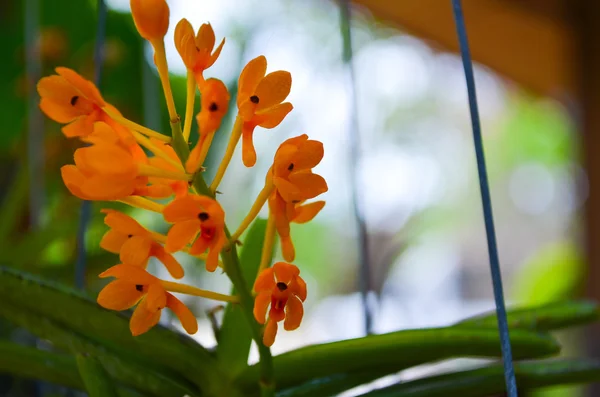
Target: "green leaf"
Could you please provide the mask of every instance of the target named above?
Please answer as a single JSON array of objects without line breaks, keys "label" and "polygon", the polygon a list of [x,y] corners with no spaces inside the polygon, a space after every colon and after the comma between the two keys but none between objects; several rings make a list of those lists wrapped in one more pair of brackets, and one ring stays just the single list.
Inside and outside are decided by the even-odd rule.
[{"label": "green leaf", "polygon": [[99,360],[88,354],[80,353],[76,355],[76,361],[79,372],[87,390],[89,397],[116,397],[117,393],[115,389],[112,381]]},{"label": "green leaf", "polygon": [[[476,329],[447,327],[403,331],[305,347],[274,357],[275,377],[276,384],[279,389],[295,386],[309,379],[319,378],[334,374],[368,370],[379,370],[390,373],[429,362],[458,357],[501,357],[499,337],[496,329]],[[517,359],[541,357],[558,353],[560,349],[556,341],[549,336],[522,330],[512,330],[511,335],[513,357]],[[241,374],[238,381],[243,388],[251,389],[257,382],[259,369],[258,365],[253,365]]]},{"label": "green leaf", "polygon": [[385,373],[371,371],[363,373],[355,373],[335,374],[327,377],[311,380],[300,385],[279,391],[276,394],[277,397],[304,397],[327,396],[333,396],[350,389],[377,379],[386,375]]},{"label": "green leaf", "polygon": [[[239,305],[228,304],[223,319],[223,324],[219,331],[217,351],[217,358],[219,362],[233,377],[247,367],[249,353],[252,340],[252,334],[249,325]],[[265,235],[267,221],[263,219],[257,219],[252,225],[245,238],[243,247],[240,257],[242,275],[249,289],[251,290],[258,272]],[[235,289],[232,289],[232,295],[235,295]]]},{"label": "green leaf", "polygon": [[0,308],[0,316],[4,317],[15,324],[23,327],[42,338],[52,341],[55,346],[74,353],[91,353],[98,359],[109,374],[118,382],[136,389],[147,395],[157,396],[178,397],[187,394],[194,396],[199,394],[196,388],[167,367],[162,366],[160,362],[155,362],[144,360],[134,356],[129,356],[124,352],[112,350],[106,346],[65,328],[50,320],[11,304],[2,304]]},{"label": "green leaf", "polygon": [[[529,308],[509,310],[507,314],[510,329],[517,328],[544,331],[557,330],[576,325],[586,324],[596,321],[600,316],[600,312],[596,303],[583,301],[568,301],[553,303],[533,308]],[[492,328],[497,328],[497,320],[496,313],[494,312],[466,319],[456,324],[455,327],[460,327],[475,328],[479,327]]]},{"label": "green leaf", "polygon": [[[456,396],[467,397],[482,397],[501,394],[505,391],[504,373],[502,364],[498,364],[487,367],[473,370],[452,373],[424,378],[391,386],[364,394],[363,397],[436,397]],[[524,391],[541,387],[597,381],[600,376],[600,362],[596,361],[574,360],[562,360],[553,362],[515,363],[515,373],[519,390]]]},{"label": "green leaf", "polygon": [[72,331],[104,346],[114,352],[152,363],[160,363],[161,366],[171,368],[203,388],[214,385],[214,380],[222,377],[217,368],[214,356],[200,345],[191,339],[160,326],[155,327],[147,333],[137,337],[131,335],[128,324],[129,320],[125,315],[101,308],[98,304],[74,290],[37,279],[0,266],[0,299],[5,307],[10,305],[37,317],[38,321],[51,321],[63,329]]}]

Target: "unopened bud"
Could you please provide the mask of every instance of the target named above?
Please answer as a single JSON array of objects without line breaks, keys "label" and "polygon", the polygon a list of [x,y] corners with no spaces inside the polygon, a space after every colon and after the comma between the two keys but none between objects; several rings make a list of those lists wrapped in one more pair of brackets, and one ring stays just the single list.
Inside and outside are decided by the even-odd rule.
[{"label": "unopened bud", "polygon": [[165,0],[130,0],[131,10],[136,27],[142,37],[151,42],[158,40],[162,40],[166,34],[169,24],[169,8]]}]

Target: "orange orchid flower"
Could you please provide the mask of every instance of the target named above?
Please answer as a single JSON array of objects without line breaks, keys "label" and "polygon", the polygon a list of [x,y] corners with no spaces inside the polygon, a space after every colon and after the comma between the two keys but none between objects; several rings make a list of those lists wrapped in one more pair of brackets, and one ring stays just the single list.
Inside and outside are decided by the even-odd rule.
[{"label": "orange orchid flower", "polygon": [[[41,98],[40,105],[41,110],[51,119],[62,124],[67,124],[62,130],[66,137],[84,137],[92,133],[94,121],[106,121],[110,119],[101,108],[109,105],[105,102],[96,86],[90,81],[85,79],[73,70],[63,67],[56,67],[57,75],[45,76],[38,82],[37,89]],[[113,111],[118,112],[114,107]]]},{"label": "orange orchid flower", "polygon": [[165,290],[161,283],[161,280],[153,276],[140,267],[126,264],[120,264],[110,268],[98,276],[102,278],[111,277],[117,278],[101,289],[96,301],[103,307],[107,309],[119,311],[126,310],[138,304],[130,320],[130,329],[134,337],[146,332],[159,322],[162,309],[167,307],[173,311],[179,319],[184,329],[190,334],[194,334],[198,329],[197,320],[191,311],[177,298]]},{"label": "orange orchid flower", "polygon": [[281,103],[288,97],[291,87],[291,74],[286,71],[276,71],[266,75],[267,62],[265,56],[259,56],[248,63],[244,68],[239,78],[237,102],[239,114],[243,121],[242,130],[242,156],[244,164],[248,167],[252,167],[256,162],[256,153],[254,148],[252,136],[255,128],[259,126],[269,129],[273,128],[280,124],[293,107],[289,102]]},{"label": "orange orchid flower", "polygon": [[215,50],[214,48],[216,39],[214,32],[210,24],[202,24],[197,33],[198,34],[194,34],[194,30],[190,22],[184,18],[177,24],[174,35],[175,45],[186,67],[192,72],[202,93],[205,81],[203,76],[203,72],[214,64],[220,54],[225,42],[224,38]]},{"label": "orange orchid flower", "polygon": [[168,232],[165,248],[169,252],[175,252],[181,250],[189,243],[194,241],[189,252],[193,255],[203,254],[207,249],[206,269],[212,272],[217,268],[219,255],[226,242],[224,212],[218,202],[206,196],[188,195],[174,200],[164,208],[163,215],[166,221],[174,224]]},{"label": "orange orchid flower", "polygon": [[163,39],[167,32],[169,24],[169,17],[170,13],[169,8],[165,0],[130,0],[131,11],[136,28],[142,37],[150,42],[154,42]]},{"label": "orange orchid flower", "polygon": [[286,202],[276,189],[270,197],[268,202],[270,212],[274,218],[277,232],[280,238],[282,252],[284,259],[291,262],[295,259],[295,249],[290,234],[290,223],[295,223],[299,224],[306,223],[313,219],[321,210],[325,205],[325,201],[318,201],[303,205],[303,202],[297,203]]},{"label": "orange orchid flower", "polygon": [[326,181],[319,175],[312,173],[312,168],[316,166],[322,160],[324,153],[323,146],[321,142],[314,140],[309,140],[307,134],[289,139],[282,143],[275,154],[274,163],[272,167],[272,177],[273,183],[281,196],[286,202],[290,202],[297,203],[315,197],[328,190]]},{"label": "orange orchid flower", "polygon": [[[61,173],[66,186],[75,196],[88,200],[116,200],[132,195],[138,195],[159,198],[170,197],[172,190],[167,183],[170,179],[188,179],[185,174],[153,166],[148,163],[148,159],[143,151],[137,144],[128,146],[106,133],[111,129],[105,123],[97,123],[94,127],[94,133],[86,138],[93,145],[77,149],[74,154],[75,165],[66,165],[61,168]],[[163,184],[148,185],[148,175],[164,179]],[[104,136],[98,132],[103,131]]]},{"label": "orange orchid flower", "polygon": [[220,126],[223,118],[227,112],[230,98],[228,91],[224,83],[220,80],[211,78],[207,80],[204,86],[202,94],[201,110],[197,117],[200,138],[197,144],[191,152],[186,164],[186,171],[190,173],[196,172],[202,164],[207,154],[215,132]]},{"label": "orange orchid flower", "polygon": [[262,271],[255,281],[254,289],[257,293],[254,306],[254,315],[259,324],[266,324],[263,336],[263,343],[267,346],[271,346],[275,339],[279,322],[284,320],[284,329],[290,331],[298,328],[302,320],[304,311],[303,304],[307,296],[307,289],[305,281],[299,275],[300,271],[295,265],[283,262],[277,262],[273,266]]},{"label": "orange orchid flower", "polygon": [[111,229],[105,233],[99,245],[104,249],[115,254],[120,254],[120,260],[125,264],[146,268],[149,257],[155,257],[163,263],[171,275],[173,277],[178,279],[184,277],[184,271],[182,267],[172,254],[166,252],[163,246],[155,240],[151,232],[146,229],[135,220],[129,216],[118,211],[109,209],[103,209],[102,212],[106,214],[104,221]]}]

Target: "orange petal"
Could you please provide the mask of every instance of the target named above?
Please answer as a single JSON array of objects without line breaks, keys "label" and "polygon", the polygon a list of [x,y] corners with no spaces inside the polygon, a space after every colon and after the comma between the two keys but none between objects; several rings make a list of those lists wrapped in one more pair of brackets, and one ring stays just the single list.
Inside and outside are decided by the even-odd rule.
[{"label": "orange petal", "polygon": [[78,90],[87,98],[96,104],[97,106],[102,107],[105,105],[104,101],[97,87],[90,81],[84,78],[76,72],[71,69],[63,67],[57,67],[56,72],[66,80],[70,84]]},{"label": "orange petal", "polygon": [[286,284],[290,283],[293,279],[299,275],[300,271],[295,265],[284,262],[278,262],[273,265],[274,272],[278,282],[282,282]]},{"label": "orange petal", "polygon": [[135,305],[143,296],[145,293],[136,289],[136,284],[122,280],[114,280],[105,286],[100,292],[97,298],[97,301],[99,305],[107,309],[120,311],[128,309]]},{"label": "orange petal", "polygon": [[112,267],[108,269],[99,275],[100,278],[113,277],[139,285],[147,285],[158,282],[158,279],[152,275],[142,268],[135,266],[124,264],[120,264]]},{"label": "orange petal", "polygon": [[175,258],[175,257],[166,251],[160,244],[154,243],[152,250],[152,255],[156,257],[160,261],[164,264],[167,269],[172,277],[178,279],[182,278],[184,275],[184,270],[179,262]]},{"label": "orange petal", "polygon": [[280,177],[273,178],[273,182],[278,192],[281,196],[286,202],[299,201],[304,197],[304,192],[294,183],[290,181]]},{"label": "orange petal", "polygon": [[261,113],[256,115],[256,124],[264,128],[270,129],[275,127],[279,125],[283,120],[287,114],[293,110],[292,103],[286,102],[274,106]]},{"label": "orange petal", "polygon": [[207,201],[208,197],[203,198],[195,195],[188,195],[183,197],[177,198],[167,205],[164,209],[163,214],[165,221],[171,223],[175,223],[184,221],[197,220],[198,218],[198,214],[206,211]]},{"label": "orange petal", "polygon": [[117,254],[120,253],[122,245],[128,240],[128,236],[122,233],[115,230],[108,230],[104,235],[100,243],[100,247],[107,251]]},{"label": "orange petal", "polygon": [[78,112],[74,107],[63,106],[58,103],[48,99],[42,98],[39,105],[44,114],[51,119],[59,123],[68,123],[80,116],[80,112]]},{"label": "orange petal", "polygon": [[256,110],[258,112],[272,107],[283,102],[290,92],[292,79],[290,73],[286,71],[275,71],[265,76],[256,87],[255,94],[259,99]]},{"label": "orange petal", "polygon": [[[133,195],[135,195],[153,198],[167,198],[173,195],[173,190],[169,185],[162,183],[155,183],[155,184],[144,186],[140,188],[135,188]],[[162,181],[166,181],[163,178]]]},{"label": "orange petal", "polygon": [[158,283],[151,283],[148,287],[147,295],[144,302],[148,311],[157,311],[161,310],[166,306],[167,302],[167,293],[163,287]]},{"label": "orange petal", "polygon": [[250,123],[244,123],[242,130],[242,156],[243,162],[246,167],[251,167],[255,165],[257,157],[256,156],[256,152],[253,143],[253,135],[254,125]]},{"label": "orange petal", "polygon": [[202,144],[201,146],[202,138],[192,150],[189,155],[188,159],[186,161],[185,166],[186,172],[191,174],[196,172],[200,167],[200,163],[201,159],[200,158],[202,151]]},{"label": "orange petal", "polygon": [[138,305],[133,314],[130,320],[130,329],[133,336],[137,336],[142,334],[146,332],[153,327],[159,322],[161,314],[161,310],[155,311],[151,311],[147,309],[147,306],[143,300]]},{"label": "orange petal", "polygon": [[[206,271],[213,272],[217,269],[219,256],[222,249],[225,244],[226,238],[224,232],[221,231],[218,236],[213,239],[215,239],[214,243],[210,245],[209,252],[205,263]],[[193,252],[193,246],[192,249]]]},{"label": "orange petal", "polygon": [[296,154],[294,158],[294,170],[299,171],[305,169],[309,169],[314,167],[319,164],[323,157],[324,153],[323,145],[320,141],[312,140],[307,140],[300,145]]},{"label": "orange petal", "polygon": [[132,234],[133,235],[140,235],[144,236],[148,235],[148,231],[143,227],[133,218],[119,211],[111,209],[102,209],[101,212],[106,214],[104,219],[104,223],[112,229],[116,230],[126,235]]},{"label": "orange petal", "polygon": [[179,319],[183,327],[188,334],[193,334],[197,332],[198,328],[197,320],[189,308],[173,295],[167,292],[167,305],[176,315]]},{"label": "orange petal", "polygon": [[66,165],[61,168],[61,176],[65,185],[70,192],[75,196],[82,199],[87,200],[92,199],[86,195],[82,192],[81,187],[85,182],[86,177],[81,172],[76,166],[72,165]]},{"label": "orange petal", "polygon": [[107,201],[112,200],[116,200],[132,195],[134,188],[132,179],[116,179],[108,177],[96,176],[88,177],[80,187],[82,193],[91,200],[102,200]]},{"label": "orange petal", "polygon": [[269,347],[273,345],[277,332],[277,322],[272,320],[269,320],[266,325],[264,331],[263,338],[263,342],[265,346]]},{"label": "orange petal", "polygon": [[142,37],[149,41],[161,40],[166,34],[169,24],[169,8],[165,0],[130,0],[131,11],[135,25],[138,31]]},{"label": "orange petal", "polygon": [[295,249],[291,239],[289,236],[285,237],[280,235],[281,247],[283,256],[285,260],[290,262],[294,261],[295,257]]},{"label": "orange petal", "polygon": [[195,56],[197,52],[195,48],[195,37],[194,30],[191,24],[187,19],[183,18],[177,23],[174,34],[174,41],[176,48],[185,64],[188,69],[192,69],[195,61]]},{"label": "orange petal", "polygon": [[225,43],[225,38],[223,38],[221,42],[210,57],[206,66],[205,67],[205,68],[209,68],[210,67],[215,63],[219,56]]},{"label": "orange petal", "polygon": [[302,303],[297,297],[292,295],[289,299],[286,305],[285,312],[286,310],[286,317],[284,323],[284,329],[290,331],[297,329],[299,327],[303,317],[304,312]]},{"label": "orange petal", "polygon": [[85,115],[79,117],[69,124],[63,127],[62,130],[63,134],[68,138],[87,136],[93,132],[94,117]]},{"label": "orange petal", "polygon": [[174,224],[168,232],[165,247],[166,251],[172,253],[182,249],[196,237],[200,229],[200,222],[197,220],[190,220],[182,222]]},{"label": "orange petal", "polygon": [[265,57],[261,55],[253,59],[245,66],[240,75],[238,85],[238,92],[237,103],[238,107],[251,96],[253,95],[260,81],[265,76],[267,65],[267,61]]},{"label": "orange petal", "polygon": [[149,258],[152,242],[149,238],[140,236],[131,236],[123,245],[120,252],[120,259],[123,264],[126,264],[145,268]]},{"label": "orange petal", "polygon": [[289,237],[290,231],[290,226],[289,221],[286,214],[286,204],[279,194],[280,193],[275,192],[271,197],[268,202],[269,204],[269,208],[275,219],[275,224],[277,231],[281,238]]},{"label": "orange petal", "polygon": [[301,193],[301,200],[313,198],[327,191],[328,187],[326,182],[324,178],[319,175],[315,174],[311,172],[299,172],[290,174],[289,180]]},{"label": "orange petal", "polygon": [[288,286],[289,289],[291,293],[296,295],[301,301],[305,301],[307,296],[307,287],[305,282],[300,276],[296,276],[291,282]]},{"label": "orange petal", "polygon": [[206,53],[210,54],[214,47],[216,41],[214,31],[209,23],[205,23],[200,26],[196,38],[196,45],[199,50]]},{"label": "orange petal", "polygon": [[262,271],[258,276],[255,281],[253,289],[257,292],[262,292],[266,291],[270,293],[276,285],[273,268],[267,268]]},{"label": "orange petal", "polygon": [[313,219],[322,209],[325,205],[325,201],[318,201],[304,205],[298,206],[296,208],[296,212],[294,218],[290,221],[300,224],[305,223]]},{"label": "orange petal", "polygon": [[271,293],[267,291],[263,291],[258,294],[255,299],[253,313],[256,320],[259,324],[264,324],[266,320],[266,315],[268,307],[271,302]]},{"label": "orange petal", "polygon": [[131,155],[127,150],[115,145],[102,144],[99,144],[88,147],[77,149],[75,153],[76,159],[76,163],[81,165],[93,172],[103,175],[113,175],[133,178],[137,173],[137,167]]}]

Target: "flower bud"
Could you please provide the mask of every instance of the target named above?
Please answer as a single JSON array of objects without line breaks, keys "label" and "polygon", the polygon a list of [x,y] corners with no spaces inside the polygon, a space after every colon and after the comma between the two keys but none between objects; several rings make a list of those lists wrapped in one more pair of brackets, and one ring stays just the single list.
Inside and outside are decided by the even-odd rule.
[{"label": "flower bud", "polygon": [[157,40],[162,40],[168,30],[169,20],[169,8],[165,0],[130,0],[131,12],[137,29],[143,38],[151,42]]}]

